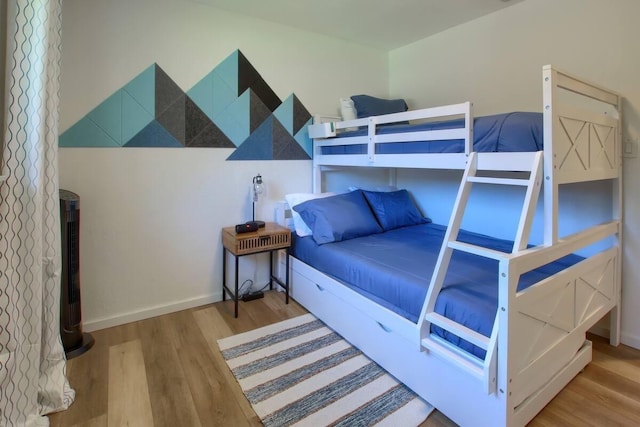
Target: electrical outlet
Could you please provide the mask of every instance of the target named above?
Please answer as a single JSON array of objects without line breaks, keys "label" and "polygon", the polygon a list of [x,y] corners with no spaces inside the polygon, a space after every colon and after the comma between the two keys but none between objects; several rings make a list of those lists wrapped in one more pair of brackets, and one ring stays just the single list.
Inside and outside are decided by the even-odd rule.
[{"label": "electrical outlet", "polygon": [[625,138],[623,142],[623,157],[628,158],[635,158],[637,157],[638,147],[638,139]]}]

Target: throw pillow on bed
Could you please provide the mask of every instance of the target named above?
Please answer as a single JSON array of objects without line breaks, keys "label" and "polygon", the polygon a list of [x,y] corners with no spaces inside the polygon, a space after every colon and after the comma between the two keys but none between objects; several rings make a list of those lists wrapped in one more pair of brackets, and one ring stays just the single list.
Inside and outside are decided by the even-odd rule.
[{"label": "throw pillow on bed", "polygon": [[380,192],[364,191],[364,195],[380,225],[385,231],[401,227],[426,223],[431,222],[428,218],[424,218],[414,203],[406,189],[390,192]]},{"label": "throw pillow on bed", "polygon": [[408,107],[404,99],[392,99],[390,100],[378,98],[367,95],[355,95],[350,97],[353,100],[358,118],[364,118],[368,117],[408,111]]},{"label": "throw pillow on bed", "polygon": [[311,229],[313,238],[317,244],[321,244],[345,240],[377,233],[382,231],[360,189],[355,191],[325,198],[310,200],[293,207],[294,211],[298,212],[306,224]]}]

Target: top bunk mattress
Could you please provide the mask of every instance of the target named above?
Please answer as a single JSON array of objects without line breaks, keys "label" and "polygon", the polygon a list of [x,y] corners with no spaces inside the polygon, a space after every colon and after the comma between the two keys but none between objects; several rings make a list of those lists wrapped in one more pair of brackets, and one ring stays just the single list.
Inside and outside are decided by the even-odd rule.
[{"label": "top bunk mattress", "polygon": [[[532,112],[512,112],[495,115],[476,117],[474,121],[473,136],[473,150],[477,152],[533,152],[543,150],[543,114]],[[464,140],[447,140],[445,141],[430,141],[396,142],[380,144],[376,144],[376,154],[431,153],[459,153],[464,152]],[[413,124],[409,123],[378,126],[376,134],[383,135],[433,130],[452,129],[464,127],[464,119],[458,119],[436,122],[430,122]],[[367,154],[367,144],[351,144],[328,146],[322,147],[322,154],[332,155],[341,154]],[[363,128],[357,130],[345,131],[338,134],[337,138],[359,137],[367,135],[367,128]]]},{"label": "top bunk mattress", "polygon": [[[291,254],[305,263],[334,278],[360,294],[417,324],[446,230],[445,226],[429,223],[393,229],[385,232],[318,246],[311,236],[305,237],[295,236]],[[437,299],[435,311],[488,337],[491,333],[498,305],[498,261],[458,251],[454,251],[449,270],[442,289]],[[527,273],[521,277],[518,289],[524,289],[584,259],[576,255],[569,255],[557,261]],[[508,253],[512,250],[512,242],[461,230],[459,240]],[[478,357],[484,358],[484,351],[434,326],[432,331]]]}]

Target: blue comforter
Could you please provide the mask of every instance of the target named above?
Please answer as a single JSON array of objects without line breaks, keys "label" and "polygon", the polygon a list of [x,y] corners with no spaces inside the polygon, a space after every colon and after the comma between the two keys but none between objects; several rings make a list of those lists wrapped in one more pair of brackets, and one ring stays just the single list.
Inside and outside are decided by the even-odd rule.
[{"label": "blue comforter", "polygon": [[[543,117],[542,113],[526,112],[513,112],[474,118],[474,139],[473,150],[479,152],[534,152],[543,150]],[[464,141],[459,140],[440,141],[393,143],[377,144],[376,154],[428,153],[464,152]],[[384,134],[460,128],[464,126],[464,119],[447,121],[412,124],[400,124],[380,126],[377,134]],[[341,146],[323,147],[323,154],[366,154],[366,144],[356,144]],[[340,133],[338,137],[343,137],[367,135],[367,128]]]}]

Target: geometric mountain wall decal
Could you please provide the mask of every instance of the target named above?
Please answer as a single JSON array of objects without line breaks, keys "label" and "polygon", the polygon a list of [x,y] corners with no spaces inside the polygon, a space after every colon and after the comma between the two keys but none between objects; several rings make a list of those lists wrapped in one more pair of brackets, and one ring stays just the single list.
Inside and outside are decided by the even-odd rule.
[{"label": "geometric mountain wall decal", "polygon": [[191,147],[236,148],[227,160],[286,160],[311,159],[312,145],[307,129],[312,116],[293,93],[283,103],[241,52],[237,49],[186,92],[157,64],[153,64],[105,100],[58,137],[60,147]]}]

